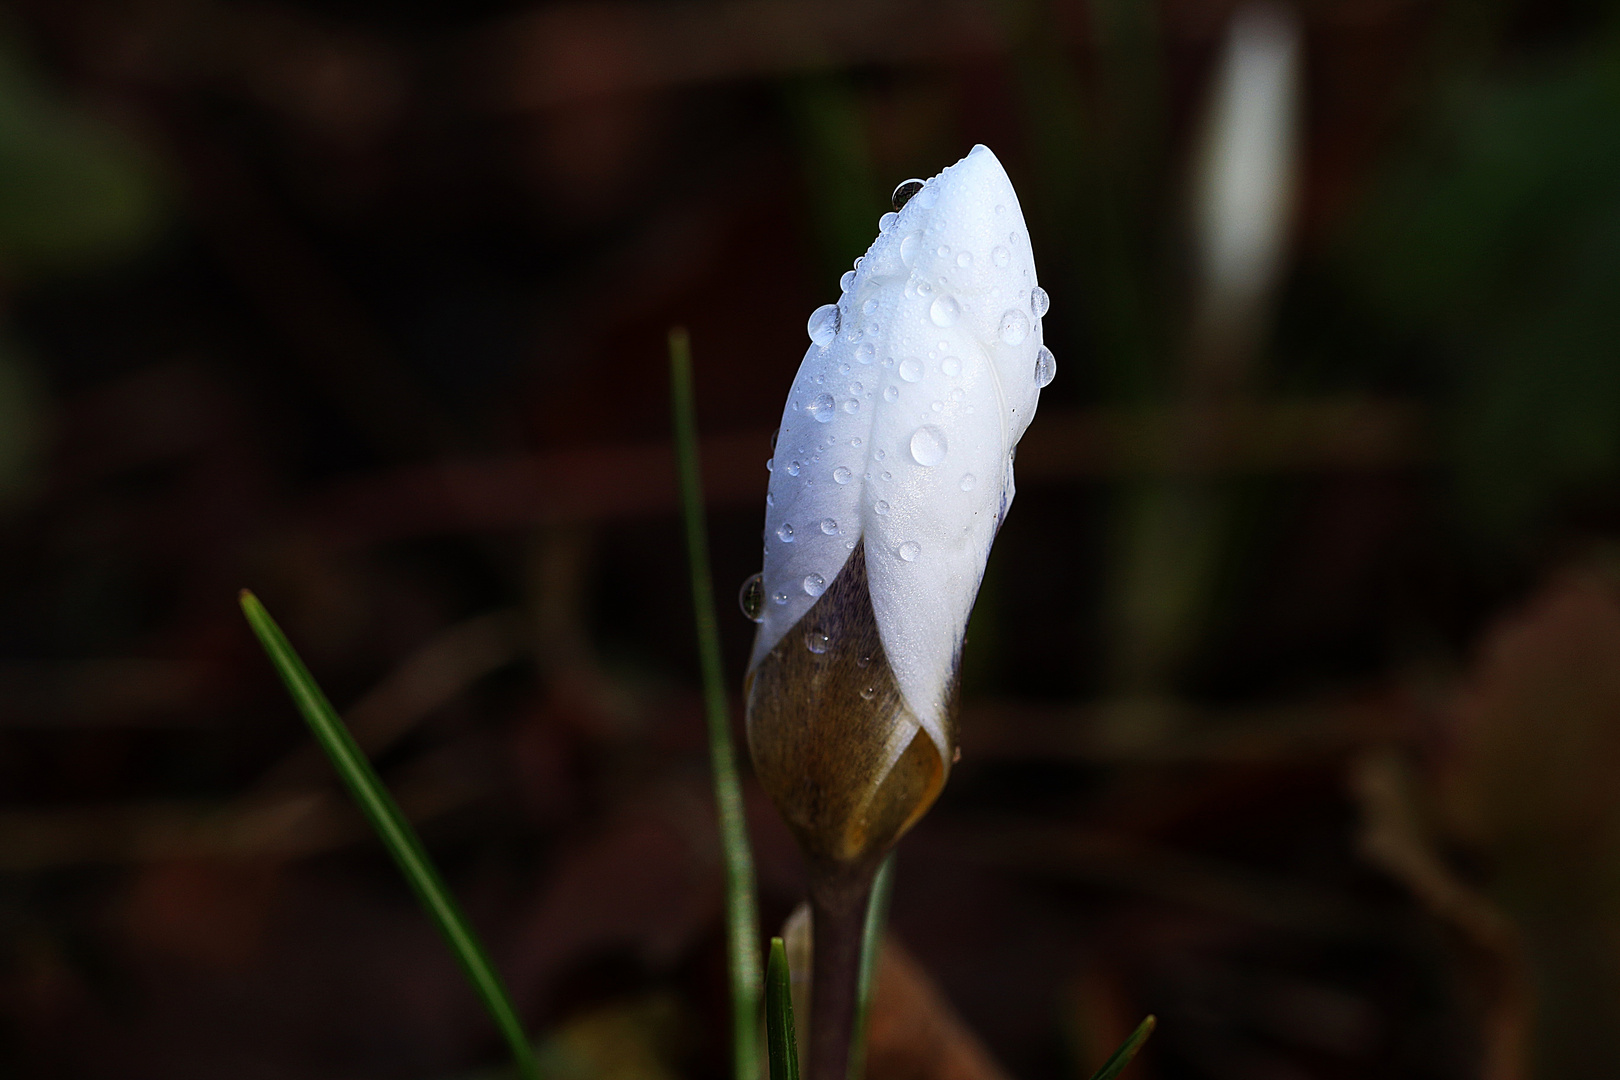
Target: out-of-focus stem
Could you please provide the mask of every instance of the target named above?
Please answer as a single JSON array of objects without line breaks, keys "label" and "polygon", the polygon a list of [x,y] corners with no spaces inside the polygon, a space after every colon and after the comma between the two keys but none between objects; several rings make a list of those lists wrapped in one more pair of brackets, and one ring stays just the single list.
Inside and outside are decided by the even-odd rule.
[{"label": "out-of-focus stem", "polygon": [[812,913],[813,967],[810,1047],[808,1080],[848,1080],[867,908],[877,866],[875,862],[856,867],[812,865],[810,888]]}]

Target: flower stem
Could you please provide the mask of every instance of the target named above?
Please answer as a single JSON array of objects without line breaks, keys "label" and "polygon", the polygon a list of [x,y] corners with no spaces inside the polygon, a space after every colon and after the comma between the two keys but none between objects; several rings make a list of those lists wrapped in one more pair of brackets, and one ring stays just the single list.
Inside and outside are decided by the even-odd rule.
[{"label": "flower stem", "polygon": [[810,1049],[808,1080],[848,1080],[868,899],[877,869],[876,861],[854,868],[843,866],[812,866],[810,886],[812,916],[813,960]]}]

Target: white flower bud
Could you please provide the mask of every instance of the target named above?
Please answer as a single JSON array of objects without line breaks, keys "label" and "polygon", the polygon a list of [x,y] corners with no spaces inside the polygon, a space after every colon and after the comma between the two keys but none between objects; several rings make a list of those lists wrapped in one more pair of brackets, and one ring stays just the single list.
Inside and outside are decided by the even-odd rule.
[{"label": "white flower bud", "polygon": [[817,309],[807,324],[811,340],[785,407],[771,465],[757,636],[749,667],[749,736],[761,778],[806,844],[828,858],[846,859],[891,842],[936,796],[954,752],[954,693],[963,635],[994,537],[1014,496],[1012,453],[1056,367],[1041,333],[1048,300],[1038,285],[1025,222],[1009,179],[995,155],[982,145],[923,185],[907,182],[895,194],[908,197],[845,280],[840,302]]}]

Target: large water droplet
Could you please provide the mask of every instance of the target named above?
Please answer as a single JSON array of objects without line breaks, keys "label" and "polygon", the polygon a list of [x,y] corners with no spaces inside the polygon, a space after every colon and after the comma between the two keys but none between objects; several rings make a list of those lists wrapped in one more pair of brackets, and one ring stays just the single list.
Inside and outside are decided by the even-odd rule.
[{"label": "large water droplet", "polygon": [[1017,345],[1023,342],[1028,335],[1030,327],[1028,318],[1020,311],[1016,309],[1009,309],[1001,318],[999,330],[999,338],[1008,345]]},{"label": "large water droplet", "polygon": [[765,597],[762,581],[762,573],[757,573],[746,579],[738,593],[739,604],[743,613],[749,620],[757,623],[763,620]]},{"label": "large water droplet", "polygon": [[833,478],[835,482],[841,485],[846,485],[853,479],[853,473],[848,467],[840,466],[833,470]]},{"label": "large water droplet", "polygon": [[903,380],[913,383],[917,382],[921,379],[923,372],[923,366],[921,361],[914,357],[908,357],[901,360],[898,366],[898,374]]},{"label": "large water droplet", "polygon": [[899,256],[903,265],[910,267],[914,263],[919,245],[919,240],[916,234],[909,234],[901,240],[899,247]]},{"label": "large water droplet", "polygon": [[840,317],[837,305],[827,304],[819,307],[812,313],[807,322],[807,332],[813,343],[822,348],[830,346],[839,331]]},{"label": "large water droplet", "polygon": [[793,542],[795,532],[791,523],[783,523],[776,532],[778,539],[787,544]]},{"label": "large water droplet", "polygon": [[900,545],[897,552],[902,561],[913,562],[920,556],[921,548],[920,544],[915,541],[907,541]]},{"label": "large water droplet", "polygon": [[1055,357],[1051,351],[1043,345],[1038,351],[1036,359],[1035,374],[1035,381],[1038,388],[1044,388],[1052,382],[1055,376]]},{"label": "large water droplet", "polygon": [[899,211],[919,192],[925,187],[925,181],[916,178],[903,181],[894,189],[891,198],[891,203],[895,211]]},{"label": "large water droplet", "polygon": [[1046,290],[1036,285],[1031,291],[1031,303],[1033,313],[1037,319],[1043,318],[1050,308],[1050,300]]},{"label": "large water droplet", "polygon": [[886,402],[893,403],[898,399],[899,393],[897,386],[891,384],[884,389],[883,394],[883,398]]},{"label": "large water droplet", "polygon": [[827,518],[820,521],[820,528],[824,535],[835,535],[838,530],[838,524],[835,519]]},{"label": "large water droplet", "polygon": [[999,268],[1004,268],[1008,266],[1010,261],[1010,253],[1006,247],[999,245],[993,248],[991,255],[993,264]]},{"label": "large water droplet", "polygon": [[818,395],[807,404],[805,409],[817,422],[827,423],[834,419],[835,405],[833,397],[827,393]]},{"label": "large water droplet", "polygon": [[894,212],[886,212],[880,217],[879,222],[880,232],[887,232],[894,224],[898,217],[898,214]]},{"label": "large water droplet", "polygon": [[947,455],[947,442],[945,434],[939,427],[930,424],[919,427],[910,439],[910,451],[913,458],[918,464],[929,467],[939,464]]},{"label": "large water droplet", "polygon": [[819,629],[811,629],[806,631],[805,638],[806,647],[812,654],[821,655],[826,653],[830,645],[830,635]]},{"label": "large water droplet", "polygon": [[862,343],[856,348],[855,353],[856,360],[862,364],[868,364],[872,363],[875,357],[875,349],[873,345],[869,343]]},{"label": "large water droplet", "polygon": [[818,573],[810,573],[802,580],[802,587],[805,593],[813,597],[819,597],[826,590],[826,582],[823,576]]},{"label": "large water droplet", "polygon": [[960,305],[954,297],[947,295],[941,295],[933,301],[930,307],[930,319],[935,325],[943,328],[953,325],[960,313]]}]

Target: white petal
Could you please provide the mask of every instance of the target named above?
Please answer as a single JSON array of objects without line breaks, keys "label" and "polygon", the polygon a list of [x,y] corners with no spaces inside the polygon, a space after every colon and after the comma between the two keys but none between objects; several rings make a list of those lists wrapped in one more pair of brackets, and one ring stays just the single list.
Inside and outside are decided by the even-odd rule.
[{"label": "white petal", "polygon": [[[757,663],[804,614],[864,537],[873,603],[884,648],[907,704],[945,753],[945,698],[990,546],[1013,492],[1011,451],[1032,418],[1039,395],[1036,372],[1044,311],[1025,225],[1016,195],[1000,163],[986,147],[976,146],[968,156],[928,182],[870,247],[838,307],[838,334],[826,348],[812,342],[794,381],[775,448],[765,531],[764,614],[750,664]],[[826,315],[811,326],[825,340]]]}]

